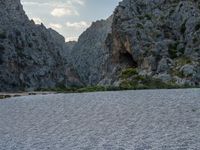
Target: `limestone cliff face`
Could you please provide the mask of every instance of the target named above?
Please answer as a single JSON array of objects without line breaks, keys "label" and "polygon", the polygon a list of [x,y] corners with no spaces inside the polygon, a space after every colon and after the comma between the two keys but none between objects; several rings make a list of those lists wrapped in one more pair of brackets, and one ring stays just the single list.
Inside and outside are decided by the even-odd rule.
[{"label": "limestone cliff face", "polygon": [[121,81],[119,76],[122,70],[131,67],[137,69],[137,75],[160,79],[165,82],[172,82],[181,85],[185,84],[194,85],[200,85],[200,2],[193,0],[123,0],[115,10],[113,16],[105,20],[95,22],[82,34],[77,42],[65,43],[64,38],[52,29],[46,29],[44,25],[37,25],[32,21],[30,21],[23,10],[20,0],[0,0],[0,91],[27,90],[31,90],[39,88],[47,88],[59,86],[90,85],[119,85]]},{"label": "limestone cliff face", "polygon": [[57,86],[62,85],[69,85],[78,84],[78,79],[69,77],[68,74],[70,70],[68,66],[67,62],[63,54],[66,51],[64,37],[63,37],[54,31],[46,29],[44,25],[35,25],[34,21],[29,21],[28,17],[25,14],[19,0],[0,0],[0,62],[0,91],[32,90],[39,88],[48,88]]},{"label": "limestone cliff face", "polygon": [[155,78],[159,78],[165,81],[172,81],[181,84],[200,85],[200,2],[193,0],[123,0],[115,10],[112,27],[111,42],[111,47],[113,63],[120,64],[125,58],[131,59],[132,65],[139,69],[139,73],[143,75],[149,75]]},{"label": "limestone cliff face", "polygon": [[105,69],[107,65],[109,56],[109,50],[106,45],[106,40],[109,33],[111,33],[112,16],[106,20],[103,20],[92,23],[91,27],[88,28],[79,38],[78,42],[77,42],[72,50],[70,57],[71,57],[71,61],[70,61],[74,66],[74,67],[77,71],[81,79],[85,84],[86,85],[96,85],[103,78],[104,78],[105,73]]},{"label": "limestone cliff face", "polygon": [[112,84],[119,84],[119,76],[122,70],[129,67],[136,68],[140,76],[149,76],[153,78],[160,79],[165,82],[172,82],[179,85],[187,84],[192,85],[200,85],[200,6],[200,2],[192,0],[143,0],[123,0],[115,10],[111,19],[96,22],[81,35],[78,42],[72,50],[71,57],[71,61],[83,81],[87,85],[94,85],[99,84],[103,85]]}]

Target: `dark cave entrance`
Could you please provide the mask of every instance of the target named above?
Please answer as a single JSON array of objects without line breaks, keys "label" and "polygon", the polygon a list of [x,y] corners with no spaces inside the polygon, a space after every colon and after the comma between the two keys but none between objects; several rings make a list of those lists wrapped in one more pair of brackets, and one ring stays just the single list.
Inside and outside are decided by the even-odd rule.
[{"label": "dark cave entrance", "polygon": [[120,64],[124,64],[128,67],[132,67],[135,68],[138,66],[137,62],[133,59],[132,55],[127,51],[126,51],[122,53],[121,53],[119,58],[119,62]]}]

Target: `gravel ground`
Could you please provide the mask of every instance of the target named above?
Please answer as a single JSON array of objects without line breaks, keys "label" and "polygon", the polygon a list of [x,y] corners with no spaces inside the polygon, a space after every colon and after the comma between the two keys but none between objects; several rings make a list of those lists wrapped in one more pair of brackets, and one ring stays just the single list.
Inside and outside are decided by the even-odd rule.
[{"label": "gravel ground", "polygon": [[185,89],[183,90],[151,90],[131,91],[109,92],[88,93],[78,94],[56,94],[48,95],[26,96],[0,100],[0,150],[200,150],[200,89]]}]

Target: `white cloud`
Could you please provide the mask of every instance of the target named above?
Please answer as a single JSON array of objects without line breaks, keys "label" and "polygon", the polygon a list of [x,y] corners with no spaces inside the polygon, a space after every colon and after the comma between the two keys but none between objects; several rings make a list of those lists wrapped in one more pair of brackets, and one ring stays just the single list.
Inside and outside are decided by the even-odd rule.
[{"label": "white cloud", "polygon": [[74,23],[70,22],[66,22],[66,26],[70,28],[76,28],[77,29],[88,28],[90,25],[91,24],[84,21],[79,21],[81,22],[72,22]]},{"label": "white cloud", "polygon": [[74,0],[74,2],[80,5],[85,5],[85,0]]},{"label": "white cloud", "polygon": [[30,5],[34,6],[33,5],[39,6],[43,6],[58,7],[63,7],[70,6],[74,5],[73,6],[77,4],[79,5],[83,5],[81,6],[85,5],[85,0],[67,0],[64,2],[59,1],[55,2],[51,1],[52,2],[40,2],[28,1],[22,0],[22,4],[25,5]]},{"label": "white cloud", "polygon": [[78,41],[78,37],[65,37],[65,41],[67,42],[72,41]]},{"label": "white cloud", "polygon": [[74,15],[77,16],[79,15],[78,10],[78,5],[83,6],[85,5],[85,0],[67,0],[64,2],[59,1],[55,2],[51,1],[52,2],[43,2],[23,1],[22,2],[23,5],[38,7],[41,7],[41,9],[51,8],[53,10],[50,12],[52,16],[57,17],[70,16]]},{"label": "white cloud", "polygon": [[83,6],[85,5],[85,0],[67,0],[64,2],[59,1],[55,2],[56,1],[46,2],[41,2],[27,1],[23,0],[25,1],[22,1],[22,4],[27,6],[30,7],[34,6],[35,7],[41,7],[41,9],[44,9],[49,8],[53,10],[50,12],[52,16],[57,17],[61,17],[66,15],[70,16],[74,15],[77,16],[79,15],[78,10],[78,5]]},{"label": "white cloud", "polygon": [[57,24],[51,23],[49,25],[50,28],[55,29],[62,29],[63,26],[61,24]]},{"label": "white cloud", "polygon": [[64,8],[61,7],[59,8],[54,8],[51,13],[52,16],[57,17],[61,17],[67,15],[69,16],[74,15],[79,15],[79,13],[75,10],[71,8],[66,8],[62,7]]},{"label": "white cloud", "polygon": [[42,19],[38,17],[35,17],[31,18],[35,23],[36,24],[41,24],[42,23]]},{"label": "white cloud", "polygon": [[71,10],[69,10],[62,8],[54,8],[52,12],[51,13],[52,16],[57,17],[61,17],[67,14],[70,15],[71,14]]}]

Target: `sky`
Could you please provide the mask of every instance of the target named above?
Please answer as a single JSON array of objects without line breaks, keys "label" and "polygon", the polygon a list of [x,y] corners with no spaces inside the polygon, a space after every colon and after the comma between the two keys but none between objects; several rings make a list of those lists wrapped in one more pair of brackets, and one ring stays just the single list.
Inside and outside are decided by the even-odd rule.
[{"label": "sky", "polygon": [[22,3],[25,11],[29,18],[34,20],[36,22],[35,23],[39,24],[43,23],[47,28],[51,28],[55,30],[61,34],[65,37],[66,41],[70,41],[77,40],[81,33],[87,29],[91,24],[94,21],[108,18],[113,12],[115,8],[118,4],[120,0],[21,0]]}]

